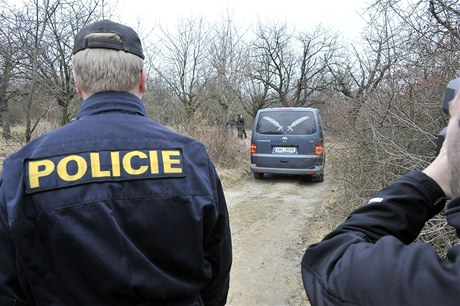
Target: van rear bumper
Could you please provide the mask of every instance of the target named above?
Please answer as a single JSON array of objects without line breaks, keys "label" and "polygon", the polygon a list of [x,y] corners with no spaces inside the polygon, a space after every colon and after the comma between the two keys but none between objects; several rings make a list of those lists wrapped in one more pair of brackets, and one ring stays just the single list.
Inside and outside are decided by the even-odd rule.
[{"label": "van rear bumper", "polygon": [[307,175],[322,174],[324,170],[323,166],[316,166],[312,168],[303,169],[285,168],[277,168],[259,167],[255,164],[251,164],[250,168],[252,172],[259,173],[280,174],[304,175]]}]

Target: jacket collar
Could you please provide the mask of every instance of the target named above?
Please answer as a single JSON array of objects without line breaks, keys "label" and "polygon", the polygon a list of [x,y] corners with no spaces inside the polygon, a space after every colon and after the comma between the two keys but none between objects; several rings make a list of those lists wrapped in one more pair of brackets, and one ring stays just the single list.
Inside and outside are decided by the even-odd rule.
[{"label": "jacket collar", "polygon": [[147,115],[144,104],[137,96],[126,92],[101,92],[93,95],[83,101],[77,116],[77,120],[87,117],[104,113],[113,112],[118,112],[139,115],[147,117]]}]

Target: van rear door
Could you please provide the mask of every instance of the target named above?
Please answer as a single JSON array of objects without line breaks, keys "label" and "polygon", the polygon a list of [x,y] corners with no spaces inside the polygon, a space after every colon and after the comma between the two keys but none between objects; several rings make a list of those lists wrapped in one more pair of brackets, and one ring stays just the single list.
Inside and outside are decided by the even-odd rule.
[{"label": "van rear door", "polygon": [[322,137],[317,120],[314,112],[309,110],[299,110],[288,109],[275,111],[267,110],[261,110],[256,120],[253,135],[253,141],[256,143],[257,153],[252,156],[252,162],[259,167],[278,168],[307,169],[315,166],[316,162],[316,158],[314,158],[316,148],[315,146]]}]

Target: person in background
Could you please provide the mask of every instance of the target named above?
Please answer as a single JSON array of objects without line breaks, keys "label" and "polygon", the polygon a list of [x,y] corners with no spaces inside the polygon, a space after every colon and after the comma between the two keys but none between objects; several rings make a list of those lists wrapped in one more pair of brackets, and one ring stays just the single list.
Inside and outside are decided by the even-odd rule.
[{"label": "person in background", "polygon": [[33,140],[4,161],[0,183],[0,305],[222,305],[226,303],[232,259],[231,236],[227,208],[220,180],[203,144],[192,139],[175,133],[148,118],[141,98],[146,89],[146,74],[143,63],[144,55],[140,39],[132,28],[106,19],[83,27],[75,36],[73,64],[76,91],[84,99],[75,121]]},{"label": "person in background", "polygon": [[301,269],[305,288],[311,305],[405,305],[460,305],[460,246],[454,246],[448,252],[446,259],[441,259],[429,243],[413,243],[427,221],[444,209],[447,222],[459,232],[460,228],[460,97],[458,94],[449,106],[450,117],[445,140],[438,156],[424,171],[411,171],[380,191],[365,205],[354,211],[347,219],[320,242],[308,247],[302,260]]},{"label": "person in background", "polygon": [[246,139],[247,137],[247,135],[245,129],[245,120],[242,114],[238,114],[237,117],[236,122],[238,133],[238,137],[242,139]]}]

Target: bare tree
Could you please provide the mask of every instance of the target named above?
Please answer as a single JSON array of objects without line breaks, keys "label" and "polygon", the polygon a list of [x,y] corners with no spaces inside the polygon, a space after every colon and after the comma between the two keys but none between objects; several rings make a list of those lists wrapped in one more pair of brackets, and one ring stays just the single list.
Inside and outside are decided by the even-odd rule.
[{"label": "bare tree", "polygon": [[[42,3],[38,0],[31,0],[29,5],[25,6],[25,11],[22,19],[18,25],[18,30],[19,40],[24,49],[23,50],[25,56],[24,67],[25,76],[29,77],[28,81],[29,83],[28,90],[25,96],[23,107],[26,119],[25,139],[27,143],[31,139],[33,130],[34,130],[39,120],[32,122],[32,114],[34,110],[34,105],[36,101],[37,93],[40,89],[39,78],[40,53],[42,49],[42,41],[45,33],[46,23],[49,17],[49,13],[55,9],[56,4],[49,1]],[[50,109],[51,103],[48,108],[43,111],[39,116],[40,119]]]},{"label": "bare tree", "polygon": [[3,129],[3,138],[11,138],[11,129],[10,114],[8,105],[9,95],[7,90],[13,71],[14,60],[13,58],[15,51],[14,44],[11,38],[12,36],[9,21],[13,17],[5,8],[0,14],[0,61],[1,65],[0,86],[0,105],[1,119],[0,124]]},{"label": "bare tree", "polygon": [[76,32],[87,23],[101,16],[104,1],[94,0],[81,1],[71,0],[66,1],[52,0],[29,0],[25,5],[17,10],[15,19],[10,19],[11,37],[15,44],[17,63],[15,67],[16,87],[14,91],[18,93],[18,101],[22,106],[25,119],[25,141],[28,142],[31,138],[37,127],[44,117],[49,115],[50,110],[56,108],[61,110],[60,126],[70,121],[71,114],[68,108],[72,102],[76,102],[71,70],[71,60],[73,40]]},{"label": "bare tree", "polygon": [[181,19],[174,34],[167,29],[162,30],[163,38],[162,42],[154,69],[158,74],[161,79],[165,82],[181,104],[187,116],[194,114],[202,102],[202,98],[211,70],[207,60],[208,55],[207,48],[209,30],[203,19],[194,17],[187,19]]},{"label": "bare tree", "polygon": [[[419,0],[394,1],[384,0],[374,0],[372,7],[373,11],[378,12],[386,12],[391,15],[393,20],[399,21],[398,31],[407,38],[403,42],[409,46],[417,45],[417,52],[423,51],[420,57],[443,57],[443,62],[447,62],[446,54],[451,55],[457,53],[460,36],[460,30],[458,26],[458,21],[460,17],[459,3],[458,0],[431,0],[427,1]],[[458,69],[460,65],[454,56],[449,64],[448,68],[451,75],[458,73]]]},{"label": "bare tree", "polygon": [[223,17],[220,23],[215,25],[210,33],[209,54],[209,63],[212,67],[211,76],[207,84],[207,99],[206,108],[214,112],[217,119],[223,125],[231,119],[233,112],[233,116],[241,104],[242,98],[240,87],[243,81],[244,69],[246,65],[248,55],[246,44],[244,41],[244,35],[232,22],[230,16]]},{"label": "bare tree", "polygon": [[251,70],[250,74],[252,89],[259,89],[252,104],[258,107],[268,106],[274,103],[281,106],[310,106],[316,103],[322,103],[320,93],[328,88],[331,82],[329,67],[331,61],[337,51],[337,35],[331,34],[320,25],[310,32],[305,32],[295,35],[286,24],[266,26],[259,24],[256,34],[256,39],[252,42]]},{"label": "bare tree", "polygon": [[399,43],[387,13],[383,12],[381,16],[375,17],[370,17],[369,24],[363,38],[363,45],[351,44],[351,50],[347,51],[336,57],[336,61],[330,64],[330,71],[333,76],[334,86],[336,90],[340,92],[352,102],[352,106],[349,112],[350,118],[350,122],[355,122],[360,111],[368,96],[378,88],[382,81],[390,72],[394,65],[400,60],[398,45]]},{"label": "bare tree", "polygon": [[317,98],[321,92],[327,89],[331,84],[331,78],[329,72],[329,65],[336,55],[338,49],[337,34],[332,34],[319,25],[310,33],[306,32],[300,33],[298,38],[301,48],[299,59],[300,64],[297,67],[298,75],[294,93],[292,106],[310,106],[314,104],[323,102]]},{"label": "bare tree", "polygon": [[[290,106],[289,96],[294,78],[296,60],[295,52],[293,48],[293,34],[287,24],[274,24],[270,26],[266,26],[259,24],[256,31],[256,38],[253,42],[254,53],[252,59],[254,63],[255,72],[251,76],[253,79],[266,84],[277,99],[280,105],[285,106]],[[263,76],[269,76],[266,78]]]},{"label": "bare tree", "polygon": [[99,19],[103,16],[109,19],[112,15],[112,9],[102,0],[97,0],[77,1],[73,0],[71,1],[60,1],[54,10],[50,13],[50,17],[47,23],[46,42],[50,47],[47,52],[42,52],[42,57],[45,67],[42,71],[43,79],[48,81],[51,94],[56,100],[61,109],[61,125],[68,123],[72,114],[69,110],[71,103],[76,95],[72,80],[71,58],[74,36],[79,29],[89,23]]},{"label": "bare tree", "polygon": [[241,102],[244,110],[254,118],[258,110],[273,105],[278,102],[278,99],[270,94],[271,90],[270,86],[273,75],[271,71],[266,69],[259,69],[260,62],[249,62],[245,68],[245,82],[241,85],[240,89],[242,97]]}]

